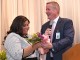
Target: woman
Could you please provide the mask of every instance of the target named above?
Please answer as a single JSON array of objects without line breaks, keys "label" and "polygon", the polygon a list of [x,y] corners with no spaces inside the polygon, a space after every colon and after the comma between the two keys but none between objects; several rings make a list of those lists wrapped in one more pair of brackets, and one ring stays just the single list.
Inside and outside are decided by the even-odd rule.
[{"label": "woman", "polygon": [[[7,58],[7,60],[37,60],[35,53],[33,53],[34,51],[40,47],[42,47],[41,43],[42,45],[42,42],[37,43],[33,45],[31,45],[27,42],[28,41],[24,39],[26,38],[24,38],[28,32],[29,28],[29,24],[30,22],[26,17],[22,16],[17,16],[13,21],[9,31],[8,31],[5,41],[4,45],[6,50]],[[43,46],[44,49],[44,47],[47,48],[51,48],[51,44],[47,44],[47,46]],[[30,55],[34,54],[34,56],[33,57]],[[30,56],[31,56],[31,57],[30,58]],[[26,57],[28,58],[25,58]]]}]

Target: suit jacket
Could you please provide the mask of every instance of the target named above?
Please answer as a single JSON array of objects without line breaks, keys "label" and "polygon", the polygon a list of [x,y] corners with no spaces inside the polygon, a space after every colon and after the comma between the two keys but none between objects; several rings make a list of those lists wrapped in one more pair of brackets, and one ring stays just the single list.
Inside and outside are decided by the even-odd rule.
[{"label": "suit jacket", "polygon": [[[52,44],[53,44],[53,48],[49,50],[53,53],[53,59],[56,60],[62,60],[62,55],[65,51],[71,47],[73,42],[74,36],[74,31],[73,24],[72,20],[66,18],[62,18],[60,17],[57,22],[53,35]],[[46,22],[46,23],[42,25],[41,32],[41,34],[44,34],[46,29],[48,28],[50,21]],[[60,34],[60,38],[58,39],[56,39],[56,36],[57,30]],[[50,60],[50,52],[48,52],[47,55],[46,60]]]}]

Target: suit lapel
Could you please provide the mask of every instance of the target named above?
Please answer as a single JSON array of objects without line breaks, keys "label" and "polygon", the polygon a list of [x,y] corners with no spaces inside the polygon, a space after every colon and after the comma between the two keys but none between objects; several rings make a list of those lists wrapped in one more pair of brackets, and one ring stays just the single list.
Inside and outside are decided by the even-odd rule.
[{"label": "suit lapel", "polygon": [[58,30],[61,25],[61,18],[59,18],[56,25],[54,32]]}]

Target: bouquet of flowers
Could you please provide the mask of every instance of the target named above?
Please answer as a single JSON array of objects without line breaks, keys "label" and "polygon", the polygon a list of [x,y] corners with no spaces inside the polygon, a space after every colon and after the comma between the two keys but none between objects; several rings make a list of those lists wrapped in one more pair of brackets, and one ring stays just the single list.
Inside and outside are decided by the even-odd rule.
[{"label": "bouquet of flowers", "polygon": [[[46,45],[46,42],[49,42],[50,44],[50,40],[48,35],[41,35],[40,33],[36,33],[34,34],[33,34],[31,38],[27,38],[27,41],[33,45],[39,42],[43,42],[42,46]],[[41,46],[38,50],[39,50],[40,54],[44,54],[44,50]]]},{"label": "bouquet of flowers", "polygon": [[34,33],[31,38],[27,38],[28,42],[29,42],[33,44],[40,42],[44,39],[44,36],[39,33]]}]

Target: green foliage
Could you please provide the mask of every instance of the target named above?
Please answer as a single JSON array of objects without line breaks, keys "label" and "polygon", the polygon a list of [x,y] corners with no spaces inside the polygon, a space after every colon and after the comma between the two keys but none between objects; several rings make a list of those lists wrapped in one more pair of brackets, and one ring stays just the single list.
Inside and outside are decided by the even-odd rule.
[{"label": "green foliage", "polygon": [[6,52],[3,50],[1,51],[0,52],[0,60],[7,60],[6,56]]},{"label": "green foliage", "polygon": [[39,42],[41,42],[41,38],[37,35],[39,34],[33,34],[31,38],[27,38],[27,40],[28,42],[33,44],[33,45]]}]

